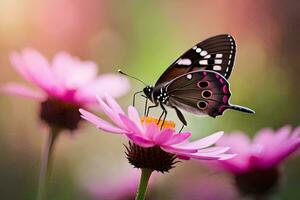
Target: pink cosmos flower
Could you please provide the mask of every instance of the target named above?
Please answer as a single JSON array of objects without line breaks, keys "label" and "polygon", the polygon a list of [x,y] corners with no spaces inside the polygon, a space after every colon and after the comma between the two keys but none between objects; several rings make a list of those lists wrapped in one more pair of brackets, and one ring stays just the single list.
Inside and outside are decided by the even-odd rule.
[{"label": "pink cosmos flower", "polygon": [[[166,154],[170,155],[172,161],[170,166],[172,165],[175,158],[187,159],[212,160],[225,160],[233,157],[235,154],[228,154],[224,153],[230,148],[226,147],[209,147],[221,138],[224,132],[218,132],[207,137],[191,142],[187,139],[191,136],[191,132],[178,133],[174,130],[175,124],[169,121],[165,121],[162,129],[160,129],[161,122],[158,126],[158,120],[150,117],[139,118],[140,117],[135,107],[131,106],[128,107],[128,114],[126,114],[112,97],[108,95],[105,96],[106,104],[99,96],[98,100],[102,111],[112,120],[112,124],[83,109],[79,109],[83,118],[94,124],[97,128],[110,133],[125,135],[130,141],[130,147],[127,148],[127,157],[132,157],[131,153],[133,154],[142,150],[154,148],[153,151],[158,151],[158,149]],[[139,168],[144,168],[139,166],[145,163],[133,163],[136,161],[128,159],[132,164]],[[153,169],[159,171],[169,171],[167,170],[161,170]],[[154,163],[147,163],[150,165]],[[140,159],[139,162],[143,162]]]},{"label": "pink cosmos flower", "polygon": [[21,84],[15,83],[9,83],[0,87],[0,91],[14,95],[18,95],[37,100],[41,102],[40,118],[51,127],[60,130],[65,129],[72,130],[76,129],[81,118],[78,109],[81,107],[89,107],[97,102],[95,95],[102,95],[106,92],[115,97],[118,97],[125,94],[129,89],[129,83],[126,78],[115,74],[105,74],[97,76],[97,64],[91,61],[81,61],[77,58],[72,56],[65,52],[57,53],[50,64],[40,53],[32,49],[27,48],[20,53],[15,52],[11,54],[11,61],[17,72],[27,80],[39,88],[39,90],[33,90]]},{"label": "pink cosmos flower", "polygon": [[95,94],[102,96],[106,92],[115,97],[118,97],[125,94],[129,89],[129,83],[127,79],[119,75],[111,74],[104,74],[97,77],[97,64],[91,61],[81,61],[77,58],[72,56],[65,52],[58,53],[53,59],[51,63],[42,55],[34,49],[26,48],[19,53],[13,52],[10,57],[12,65],[19,74],[28,81],[32,83],[40,89],[38,90],[34,90],[27,87],[22,84],[13,83],[9,83],[1,87],[1,90],[10,94],[18,95],[43,101],[50,98],[70,103],[74,103],[84,107],[96,102]]},{"label": "pink cosmos flower", "polygon": [[296,151],[300,146],[300,126],[293,131],[291,131],[291,127],[286,126],[276,131],[267,128],[262,130],[257,133],[252,142],[246,134],[238,132],[226,135],[216,143],[221,146],[228,146],[232,148],[229,150],[238,154],[235,158],[225,161],[219,162],[220,166],[224,169],[232,173],[237,174],[244,173],[251,170],[258,169],[268,169],[278,165],[290,155]]},{"label": "pink cosmos flower", "polygon": [[299,149],[300,145],[300,126],[291,132],[291,127],[286,126],[274,132],[272,129],[263,129],[255,136],[252,143],[246,134],[240,133],[234,133],[227,135],[218,141],[218,145],[225,145],[231,147],[231,151],[237,153],[236,157],[230,160],[217,162],[216,165],[233,174],[235,181],[235,183],[241,194],[248,195],[265,199],[281,185],[282,171],[279,166],[286,158]]}]

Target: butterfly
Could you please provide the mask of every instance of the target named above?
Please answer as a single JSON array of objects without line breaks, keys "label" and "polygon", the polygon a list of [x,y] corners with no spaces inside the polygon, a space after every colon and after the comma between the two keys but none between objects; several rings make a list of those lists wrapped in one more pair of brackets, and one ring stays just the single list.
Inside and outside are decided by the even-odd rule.
[{"label": "butterfly", "polygon": [[143,92],[146,98],[150,100],[153,104],[147,108],[146,116],[148,114],[150,109],[154,107],[160,106],[163,111],[159,119],[163,118],[163,123],[166,118],[167,114],[166,106],[175,109],[177,116],[186,127],[187,123],[181,111],[182,110],[199,115],[208,115],[212,117],[222,115],[225,110],[230,109],[248,113],[254,113],[254,111],[245,107],[237,105],[232,105],[228,102],[231,95],[229,88],[229,84],[227,80],[230,76],[233,68],[236,51],[236,44],[234,38],[228,34],[222,34],[207,39],[197,44],[186,52],[170,65],[160,77],[154,86],[148,85],[141,91],[135,93],[134,98],[136,94]]}]

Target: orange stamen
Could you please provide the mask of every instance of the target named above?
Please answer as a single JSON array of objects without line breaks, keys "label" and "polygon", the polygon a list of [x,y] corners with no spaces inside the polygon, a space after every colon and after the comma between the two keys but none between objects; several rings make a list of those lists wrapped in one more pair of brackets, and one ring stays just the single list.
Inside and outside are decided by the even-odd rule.
[{"label": "orange stamen", "polygon": [[151,124],[149,123],[154,123],[158,125],[160,128],[163,125],[162,129],[175,129],[175,125],[176,126],[174,122],[172,121],[166,121],[165,119],[164,124],[162,120],[160,120],[159,123],[157,118],[149,117],[142,117],[141,120],[142,123]]}]

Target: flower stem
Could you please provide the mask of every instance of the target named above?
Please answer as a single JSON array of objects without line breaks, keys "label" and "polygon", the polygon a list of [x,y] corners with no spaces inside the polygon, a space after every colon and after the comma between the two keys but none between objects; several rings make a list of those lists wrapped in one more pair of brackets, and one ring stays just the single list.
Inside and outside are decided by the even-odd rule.
[{"label": "flower stem", "polygon": [[147,189],[148,182],[153,171],[154,170],[150,169],[142,168],[141,171],[141,175],[139,187],[137,193],[135,200],[144,200],[146,191]]},{"label": "flower stem", "polygon": [[50,128],[50,132],[49,132],[47,140],[43,150],[41,158],[41,162],[39,178],[38,192],[37,196],[37,200],[42,200],[45,198],[45,194],[47,182],[47,179],[50,173],[50,169],[49,171],[50,166],[50,162],[53,149],[53,147],[55,140],[57,137],[59,130],[55,128]]}]

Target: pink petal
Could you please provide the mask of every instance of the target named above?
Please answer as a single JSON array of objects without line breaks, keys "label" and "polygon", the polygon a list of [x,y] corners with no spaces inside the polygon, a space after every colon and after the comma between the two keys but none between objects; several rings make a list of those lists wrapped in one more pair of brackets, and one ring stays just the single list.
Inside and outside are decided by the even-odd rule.
[{"label": "pink petal", "polygon": [[300,134],[300,126],[298,126],[298,128],[297,126],[291,135],[290,139],[294,139],[299,138]]},{"label": "pink petal", "polygon": [[279,149],[276,154],[266,157],[265,158],[262,163],[263,164],[268,167],[271,166],[277,165],[278,164],[287,158],[292,154],[298,150],[300,146],[300,138],[287,142],[289,143],[283,144],[281,144],[286,146],[284,148],[284,146]]},{"label": "pink petal", "polygon": [[195,159],[206,160],[227,160],[232,158],[236,156],[236,154],[216,154],[214,155],[210,153],[204,153],[198,152],[196,153],[190,154],[190,157]]},{"label": "pink petal", "polygon": [[190,160],[191,158],[189,156],[181,155],[176,155],[178,159],[186,160]]},{"label": "pink petal", "polygon": [[185,153],[187,154],[181,154],[181,156],[185,156],[191,158],[199,160],[217,160],[220,158],[217,156],[208,156],[200,154],[194,153],[189,153],[191,154]]},{"label": "pink petal", "polygon": [[32,49],[27,48],[23,50],[21,55],[14,53],[11,56],[11,61],[13,65],[16,69],[18,71],[28,80],[36,84],[36,85],[50,93],[54,91],[53,88],[55,87],[56,91],[59,87],[60,86],[54,79],[52,71],[50,70],[48,61],[38,52]]},{"label": "pink petal", "polygon": [[[130,119],[138,126],[140,130],[143,130],[143,129],[139,115],[135,107],[131,106],[129,106],[128,109],[128,115],[129,119]],[[139,131],[141,132],[143,131]]]},{"label": "pink petal", "polygon": [[146,125],[146,131],[145,135],[150,139],[153,140],[154,136],[154,135],[159,134],[160,131],[157,125],[158,124],[152,123],[148,124],[150,125]]},{"label": "pink petal", "polygon": [[237,156],[237,154],[222,154],[218,156],[220,157],[219,160],[228,160],[233,158]]},{"label": "pink petal", "polygon": [[95,95],[100,95],[98,96],[103,97],[106,93],[113,97],[119,97],[124,95],[129,91],[130,87],[129,81],[126,77],[114,74],[104,74],[99,76],[98,77],[98,78],[86,85],[80,88],[77,94],[77,98],[83,101],[94,103],[96,102]]},{"label": "pink petal", "polygon": [[291,132],[292,127],[288,125],[286,126],[285,126],[279,129],[275,135],[276,135],[275,138],[276,136],[276,141],[280,143],[281,142],[287,139]]},{"label": "pink petal", "polygon": [[123,123],[121,119],[119,117],[119,113],[117,113],[113,112],[111,108],[98,96],[97,97],[101,110],[116,124],[116,125],[123,129],[125,129],[126,128]]},{"label": "pink petal", "polygon": [[138,145],[146,148],[155,146],[155,145],[152,141],[148,140],[147,139],[135,134],[127,134],[127,137],[133,142]]},{"label": "pink petal", "polygon": [[174,147],[175,146],[160,145],[161,149],[162,149],[167,152],[172,153],[178,154],[187,153],[193,153],[197,152],[197,149],[184,148]]},{"label": "pink petal", "polygon": [[112,110],[117,113],[124,114],[125,116],[125,114],[123,110],[120,106],[116,101],[114,98],[107,94],[105,94],[105,98],[107,103]]},{"label": "pink petal", "polygon": [[31,75],[28,74],[27,70],[23,67],[23,63],[22,58],[19,54],[20,53],[14,52],[13,51],[10,55],[10,61],[12,64],[12,65],[17,72],[24,78],[28,81],[33,82],[34,82],[32,78],[31,79]]},{"label": "pink petal", "polygon": [[15,83],[8,83],[10,84],[6,84],[0,87],[0,92],[3,92],[8,94],[22,96],[28,98],[34,99],[40,101],[44,101],[47,97],[47,95],[39,91],[35,91],[25,86]]},{"label": "pink petal", "polygon": [[274,131],[272,129],[268,128],[263,128],[265,129],[260,130],[255,136],[253,140],[253,143],[264,144],[268,144],[270,140],[272,140],[274,135]]},{"label": "pink petal", "polygon": [[245,134],[241,132],[236,132],[234,133],[223,135],[221,139],[217,141],[217,145],[220,146],[229,146],[231,151],[240,155],[244,155],[249,154],[249,150],[251,142],[248,136]]},{"label": "pink petal", "polygon": [[142,135],[142,134],[138,126],[132,121],[127,117],[125,115],[121,114],[119,114],[119,116],[124,125],[133,133],[135,134],[139,134]]},{"label": "pink petal", "polygon": [[190,132],[186,132],[184,133],[180,133],[173,135],[173,136],[170,140],[165,143],[165,145],[171,145],[178,144],[188,139],[191,135],[191,133]]},{"label": "pink petal", "polygon": [[193,142],[188,143],[190,144],[186,144],[183,146],[187,147],[192,148],[202,149],[200,148],[205,148],[214,144],[221,138],[224,132],[220,131],[220,132],[215,133],[211,135],[195,141]]},{"label": "pink petal", "polygon": [[91,61],[80,61],[77,57],[73,57],[69,54],[65,52],[58,52],[53,59],[53,72],[57,81],[58,81],[65,87],[69,89],[76,89],[87,84],[92,81],[96,77],[97,73],[97,64]]},{"label": "pink petal", "polygon": [[163,144],[169,140],[172,136],[174,131],[171,129],[167,129],[162,131],[161,130],[160,134],[156,134],[156,135],[153,140],[154,140],[156,144]]},{"label": "pink petal", "polygon": [[221,154],[226,152],[231,148],[229,147],[222,147],[218,146],[216,147],[212,147],[204,149],[199,150],[198,153],[202,153],[214,155]]},{"label": "pink petal", "polygon": [[123,130],[114,126],[107,122],[103,120],[97,116],[83,109],[79,109],[80,114],[81,112],[81,117],[86,120],[94,124],[98,128],[108,132],[121,134],[126,133],[126,130]]},{"label": "pink petal", "polygon": [[128,115],[131,120],[134,121],[140,122],[140,118],[138,113],[136,109],[132,106],[129,106],[128,109]]}]

